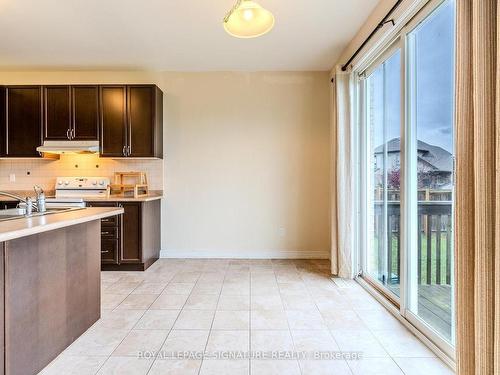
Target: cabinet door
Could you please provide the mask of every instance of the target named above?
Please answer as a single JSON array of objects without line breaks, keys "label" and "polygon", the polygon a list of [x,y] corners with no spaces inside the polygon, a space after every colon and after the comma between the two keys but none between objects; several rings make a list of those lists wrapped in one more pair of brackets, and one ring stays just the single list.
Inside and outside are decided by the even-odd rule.
[{"label": "cabinet door", "polygon": [[134,85],[128,87],[128,136],[129,156],[134,157],[155,157],[155,136],[154,132],[155,120],[155,86],[147,85]]},{"label": "cabinet door", "polygon": [[6,89],[6,126],[7,138],[6,157],[40,157],[40,154],[36,151],[36,147],[40,146],[42,142],[42,91],[41,86],[8,86]]},{"label": "cabinet door", "polygon": [[5,96],[6,91],[5,87],[0,87],[0,157],[6,156],[7,142],[6,116],[6,94]]},{"label": "cabinet door", "polygon": [[100,86],[100,129],[101,157],[121,157],[125,156],[125,148],[127,136],[126,127],[127,129],[126,102],[126,86]]},{"label": "cabinet door", "polygon": [[99,90],[97,85],[85,86],[71,86],[72,100],[72,111],[73,115],[72,119],[73,135],[73,140],[98,140],[99,122]]},{"label": "cabinet door", "polygon": [[126,203],[121,203],[124,210],[122,221],[123,222],[122,239],[122,250],[120,259],[120,263],[140,263],[142,259],[141,248],[141,203]]},{"label": "cabinet door", "polygon": [[66,86],[43,86],[44,100],[44,139],[51,140],[65,140],[70,139],[71,117],[71,104],[70,87],[66,85]]}]

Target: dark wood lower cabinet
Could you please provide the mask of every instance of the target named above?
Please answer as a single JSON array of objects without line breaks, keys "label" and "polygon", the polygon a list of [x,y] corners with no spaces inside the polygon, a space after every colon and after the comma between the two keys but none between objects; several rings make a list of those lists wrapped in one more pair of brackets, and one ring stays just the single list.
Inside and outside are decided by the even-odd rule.
[{"label": "dark wood lower cabinet", "polygon": [[159,258],[161,229],[160,206],[160,200],[156,200],[145,202],[88,202],[87,205],[97,207],[112,207],[121,206],[124,210],[123,216],[109,217],[101,220],[101,270],[145,270]]},{"label": "dark wood lower cabinet", "polygon": [[5,209],[7,209],[16,208],[17,206],[20,202],[18,201],[0,201],[0,210]]}]

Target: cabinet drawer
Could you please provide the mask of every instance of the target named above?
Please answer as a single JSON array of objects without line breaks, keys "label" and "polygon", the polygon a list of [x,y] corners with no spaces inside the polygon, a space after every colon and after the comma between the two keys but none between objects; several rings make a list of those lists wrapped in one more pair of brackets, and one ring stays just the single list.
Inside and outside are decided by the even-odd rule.
[{"label": "cabinet drawer", "polygon": [[101,242],[101,262],[104,263],[109,263],[118,264],[119,243],[117,239],[102,239]]},{"label": "cabinet drawer", "polygon": [[86,206],[89,207],[115,207],[118,205],[114,202],[106,202],[92,201],[88,201],[90,202],[86,202]]},{"label": "cabinet drawer", "polygon": [[118,238],[118,228],[114,226],[101,226],[101,235],[102,239],[107,238]]},{"label": "cabinet drawer", "polygon": [[[105,227],[117,227],[119,223],[119,217],[117,216],[112,216],[110,217],[102,218],[101,220],[102,230],[105,230],[104,226]],[[107,231],[107,228],[106,229]]]}]

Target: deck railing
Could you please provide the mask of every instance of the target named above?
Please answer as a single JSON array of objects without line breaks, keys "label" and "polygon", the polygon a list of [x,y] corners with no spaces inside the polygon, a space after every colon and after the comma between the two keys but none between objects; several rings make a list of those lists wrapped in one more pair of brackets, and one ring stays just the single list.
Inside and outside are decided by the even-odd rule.
[{"label": "deck railing", "polygon": [[[418,264],[418,284],[438,284],[449,285],[451,281],[452,263],[452,202],[448,200],[444,201],[431,201],[426,200],[418,202],[417,244]],[[379,275],[387,275],[387,280],[380,280],[392,284],[399,284],[401,240],[400,233],[400,201],[388,201],[387,206],[387,231],[385,231],[383,223],[383,202],[375,202],[375,245],[379,260],[386,258],[387,262],[387,271],[384,270],[385,266],[382,261],[378,262]],[[387,242],[387,253],[384,249],[384,242]],[[386,240],[383,242],[384,232],[386,232]]]}]

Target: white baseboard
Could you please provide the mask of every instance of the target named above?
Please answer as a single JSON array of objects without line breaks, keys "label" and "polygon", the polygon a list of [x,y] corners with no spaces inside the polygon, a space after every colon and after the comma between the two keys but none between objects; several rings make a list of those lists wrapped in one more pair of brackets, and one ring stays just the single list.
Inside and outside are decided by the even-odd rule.
[{"label": "white baseboard", "polygon": [[330,253],[322,251],[298,251],[276,250],[260,250],[252,251],[230,250],[217,250],[202,249],[198,250],[160,250],[160,258],[194,258],[207,259],[211,258],[226,259],[330,259]]}]

